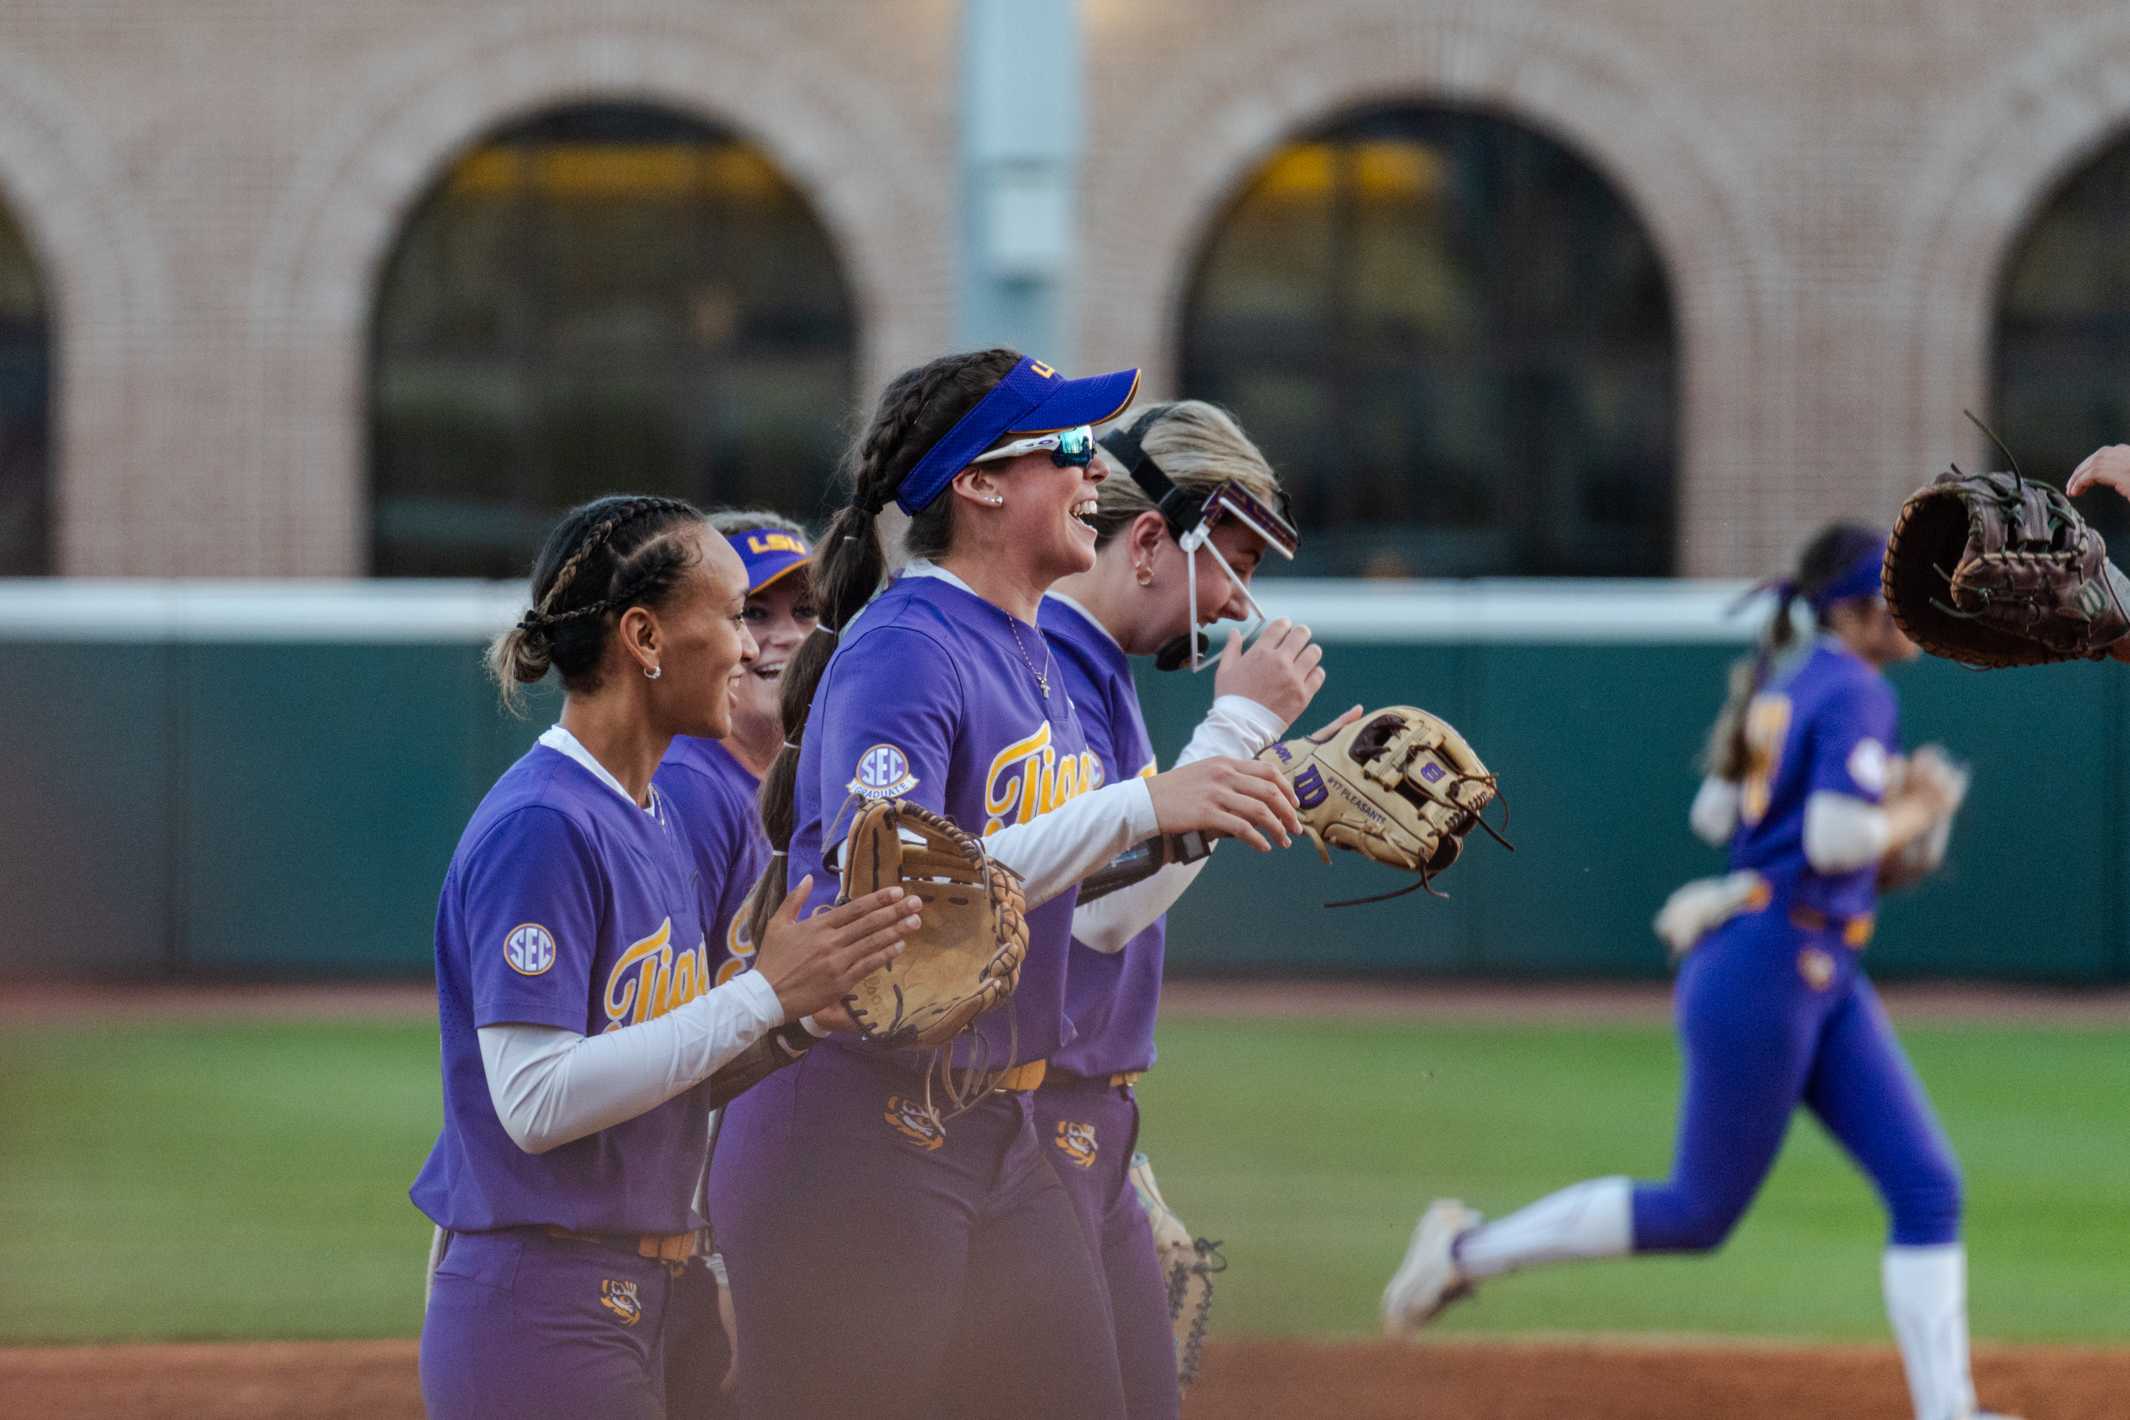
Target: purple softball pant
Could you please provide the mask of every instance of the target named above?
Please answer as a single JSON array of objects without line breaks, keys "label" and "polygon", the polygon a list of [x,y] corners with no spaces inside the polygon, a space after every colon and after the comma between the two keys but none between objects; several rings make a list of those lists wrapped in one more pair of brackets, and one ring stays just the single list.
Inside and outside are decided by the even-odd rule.
[{"label": "purple softball pant", "polygon": [[1633,1244],[1636,1252],[1704,1251],[1719,1246],[1740,1220],[1771,1168],[1799,1103],[1805,1105],[1875,1184],[1888,1211],[1892,1244],[1923,1247],[1957,1240],[1962,1206],[1960,1174],[1954,1153],[1853,951],[1831,933],[1799,931],[1778,907],[1732,920],[1686,958],[1675,989],[1675,1014],[1685,1056],[1685,1082],[1672,1175],[1667,1182],[1636,1184],[1633,1195]]},{"label": "purple softball pant", "polygon": [[669,1297],[664,1350],[666,1420],[728,1420],[733,1412],[733,1399],[720,1388],[732,1355],[719,1311],[717,1281],[705,1258],[697,1257],[674,1279]]},{"label": "purple softball pant", "polygon": [[533,1230],[454,1235],[436,1273],[421,1335],[419,1368],[424,1404],[432,1420],[561,1420],[596,1414],[614,1420],[664,1420],[663,1350],[671,1278],[664,1264],[588,1243],[544,1238]]},{"label": "purple softball pant", "polygon": [[1090,1238],[1106,1285],[1130,1420],[1175,1420],[1181,1404],[1167,1289],[1149,1222],[1128,1174],[1139,1128],[1139,1111],[1130,1085],[1053,1074],[1035,1094],[1036,1131]]},{"label": "purple softball pant", "polygon": [[716,1148],[710,1194],[714,1231],[729,1272],[737,1318],[738,1415],[773,1420],[864,1410],[868,1420],[1011,1416],[1031,1420],[1122,1420],[1124,1405],[1106,1295],[1070,1200],[1037,1140],[1028,1093],[995,1093],[939,1128],[922,1112],[923,1083],[904,1070],[846,1047],[825,1045],[732,1103]]}]

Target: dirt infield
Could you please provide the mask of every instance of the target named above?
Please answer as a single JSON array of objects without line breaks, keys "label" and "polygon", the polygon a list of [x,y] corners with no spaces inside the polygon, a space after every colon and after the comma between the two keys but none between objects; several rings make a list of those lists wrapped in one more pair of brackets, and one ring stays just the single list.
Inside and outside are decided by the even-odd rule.
[{"label": "dirt infield", "polygon": [[[1780,1420],[1839,1415],[1848,1420],[1901,1420],[1909,1414],[1897,1359],[1889,1348],[1764,1345],[1657,1339],[1589,1340],[1430,1343],[1419,1347],[1279,1341],[1213,1343],[1203,1380],[1186,1401],[1186,1420],[1413,1420]],[[253,1420],[260,1416],[312,1420],[414,1420],[421,1415],[412,1341],[329,1343],[205,1344],[0,1350],[0,1387],[9,1414],[52,1420],[123,1415],[129,1420]],[[1983,1346],[1977,1353],[1978,1378],[1988,1403],[2034,1420],[2081,1420],[2130,1414],[2130,1350]]]}]

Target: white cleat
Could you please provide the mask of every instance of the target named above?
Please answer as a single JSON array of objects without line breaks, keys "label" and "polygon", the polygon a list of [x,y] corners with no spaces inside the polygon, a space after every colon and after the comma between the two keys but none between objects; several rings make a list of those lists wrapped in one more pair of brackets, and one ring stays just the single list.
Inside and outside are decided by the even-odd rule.
[{"label": "white cleat", "polygon": [[1458,1238],[1481,1223],[1482,1215],[1455,1200],[1437,1200],[1426,1210],[1416,1226],[1404,1260],[1383,1293],[1381,1312],[1385,1335],[1392,1340],[1408,1339],[1454,1302],[1472,1294],[1473,1283],[1458,1267],[1453,1251]]}]

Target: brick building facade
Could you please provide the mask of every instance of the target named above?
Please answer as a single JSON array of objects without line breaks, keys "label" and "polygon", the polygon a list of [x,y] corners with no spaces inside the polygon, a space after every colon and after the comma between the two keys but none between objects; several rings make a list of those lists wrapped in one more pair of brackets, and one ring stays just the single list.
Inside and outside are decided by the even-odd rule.
[{"label": "brick building facade", "polygon": [[[859,389],[955,341],[957,6],[948,0],[605,0],[601,3],[199,0],[149,7],[103,0],[13,0],[0,11],[0,200],[29,239],[53,308],[53,570],[80,575],[352,575],[367,571],[364,357],[378,270],[411,206],[476,138],[530,112],[577,100],[644,100],[713,119],[755,141],[812,200],[855,292]],[[2130,127],[2130,9],[2106,0],[1910,0],[1668,3],[1664,0],[1085,1],[1087,126],[1077,230],[1077,365],[1142,362],[1156,393],[1172,389],[1182,294],[1210,224],[1254,166],[1283,138],[1357,104],[1410,99],[1509,114],[1572,145],[1606,175],[1647,226],[1670,274],[1680,366],[1678,571],[1713,575],[1765,568],[1820,518],[1883,512],[1943,459],[1974,451],[1959,410],[1988,403],[1991,333],[2006,255],[2055,183]]]}]

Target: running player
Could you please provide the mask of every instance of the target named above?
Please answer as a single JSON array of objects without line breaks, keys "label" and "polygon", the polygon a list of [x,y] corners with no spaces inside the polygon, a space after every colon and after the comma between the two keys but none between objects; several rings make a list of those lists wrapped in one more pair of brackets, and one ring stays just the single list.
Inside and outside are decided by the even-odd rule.
[{"label": "running player", "polygon": [[[860,1383],[869,1420],[965,1415],[1111,1420],[1124,1412],[1111,1322],[1085,1237],[1035,1134],[1030,1092],[1071,1030],[1064,1014],[1065,971],[1076,882],[1130,844],[1160,832],[1212,831],[1268,849],[1299,827],[1291,797],[1266,766],[1215,757],[1157,777],[1105,784],[1062,675],[1036,622],[1041,597],[1058,579],[1094,565],[1097,468],[1093,430],[1131,402],[1135,370],[1076,381],[1008,350],[941,357],[892,381],[853,453],[854,499],[834,516],[813,569],[823,626],[787,667],[783,722],[788,742],[764,786],[764,820],[788,880],[826,871],[856,802],[907,797],[958,822],[1025,877],[1029,945],[1016,994],[956,1044],[954,1065],[1001,1072],[994,1088],[942,1122],[929,1059],[834,1037],[730,1106],[713,1167],[711,1206],[738,1313],[741,1413],[777,1420],[845,1411]],[[910,516],[904,572],[886,587],[876,519],[891,501]]]},{"label": "running player", "polygon": [[745,575],[737,555],[685,502],[614,496],[572,511],[550,535],[534,567],[532,609],[491,648],[490,663],[511,702],[516,686],[558,671],[565,689],[562,717],[483,799],[456,849],[438,907],[436,949],[444,1104],[444,1128],[410,1195],[441,1230],[421,1339],[421,1383],[430,1416],[663,1416],[662,1316],[671,1273],[693,1252],[702,1222],[693,1205],[705,1144],[705,1110],[694,1088],[764,1033],[827,1004],[893,954],[917,921],[894,889],[798,921],[809,884],[803,882],[764,930],[757,970],[713,990],[696,876],[673,809],[651,779],[674,734],[726,735],[735,680],[758,653],[742,619]]},{"label": "running player", "polygon": [[[1098,489],[1095,567],[1062,580],[1041,605],[1041,623],[1106,782],[1154,773],[1156,769],[1129,658],[1162,654],[1172,663],[1190,658],[1200,626],[1225,618],[1248,622],[1258,611],[1247,587],[1264,555],[1293,556],[1297,542],[1276,477],[1260,452],[1226,412],[1200,401],[1154,405],[1104,437],[1105,455],[1117,465]],[[1133,1420],[1176,1416],[1180,1402],[1166,1282],[1129,1170],[1140,1121],[1133,1086],[1155,1060],[1154,1029],[1163,970],[1164,916],[1207,860],[1165,870],[1076,911],[1066,999],[1076,1038],[1053,1056],[1035,1101],[1037,1131],[1097,1250],[1113,1317],[1128,1409]],[[1181,765],[1218,753],[1248,759],[1279,737],[1306,707],[1325,677],[1307,629],[1281,620],[1267,625],[1247,651],[1241,635],[1230,638],[1217,666],[1214,706],[1176,762]]]},{"label": "running player", "polygon": [[[773,511],[729,510],[710,513],[709,522],[738,556],[748,579],[743,619],[760,652],[739,677],[733,697],[731,734],[722,740],[678,734],[652,781],[685,823],[702,888],[715,984],[722,985],[750,966],[755,948],[741,908],[768,860],[770,849],[756,810],[760,779],[782,745],[779,702],[784,665],[816,624],[806,566],[810,555],[804,529]],[[715,1420],[730,1408],[724,1398],[732,1383],[731,1304],[722,1282],[722,1259],[708,1253],[690,1262],[674,1282],[669,1308],[666,1362],[668,1420]]]},{"label": "running player", "polygon": [[[1917,655],[1878,596],[1884,533],[1839,523],[1816,535],[1785,582],[1761,652],[1743,666],[1712,736],[1709,771],[1690,817],[1697,834],[1727,848],[1745,889],[1712,917],[1679,971],[1674,1001],[1687,1065],[1673,1171],[1667,1183],[1635,1183],[1621,1176],[1580,1182],[1491,1224],[1455,1201],[1437,1201],[1420,1220],[1404,1262],[1383,1295],[1384,1325],[1395,1336],[1424,1325],[1480,1281],[1536,1264],[1636,1254],[1713,1251],[1732,1232],[1771,1168],[1798,1103],[1808,1106],[1875,1184],[1891,1217],[1882,1286],[1919,1420],[1977,1420],[1969,1371],[1960,1175],[1951,1149],[1859,963],[1872,930],[1880,873],[1954,811],[1962,785],[1940,755],[1918,752],[1896,790],[1888,787],[1899,746],[1896,698],[1882,668]],[[1812,645],[1770,672],[1771,655],[1788,641],[1792,602],[1803,599],[1820,629]]]}]

